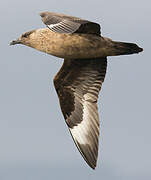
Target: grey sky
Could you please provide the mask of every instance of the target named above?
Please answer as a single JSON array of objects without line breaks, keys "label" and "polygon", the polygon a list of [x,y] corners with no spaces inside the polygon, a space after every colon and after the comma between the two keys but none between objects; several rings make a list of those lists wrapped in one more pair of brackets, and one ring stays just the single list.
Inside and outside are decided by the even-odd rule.
[{"label": "grey sky", "polygon": [[[62,0],[46,0],[40,1],[28,0],[24,1],[16,0],[5,0],[0,7],[1,25],[1,34],[0,83],[0,98],[0,180],[24,180],[71,179],[78,179],[128,180],[143,179],[147,180],[151,179],[151,139],[151,94],[151,74],[150,69],[151,65],[150,54],[150,39],[151,25],[150,21],[151,13],[151,4],[150,0],[139,1],[137,0],[117,1],[103,0],[72,1]],[[59,105],[58,100],[53,84],[53,77],[59,69],[62,63],[62,60],[45,54],[24,46],[15,46],[11,47],[8,45],[11,40],[15,39],[23,33],[30,30],[45,27],[41,21],[39,14],[42,11],[49,11],[68,14],[97,22],[101,24],[102,34],[115,40],[133,42],[144,48],[144,52],[137,55],[114,57],[108,57],[108,68],[106,78],[99,99],[99,111],[101,123],[101,132],[98,165],[95,171],[91,170],[83,160],[71,139],[70,135],[64,121]]]}]

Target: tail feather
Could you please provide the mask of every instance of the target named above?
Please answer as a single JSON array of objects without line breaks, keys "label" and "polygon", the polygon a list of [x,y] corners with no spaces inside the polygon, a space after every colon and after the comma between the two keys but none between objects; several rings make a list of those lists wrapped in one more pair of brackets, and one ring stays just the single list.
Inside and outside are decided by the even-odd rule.
[{"label": "tail feather", "polygon": [[113,43],[114,45],[115,55],[127,55],[141,52],[144,50],[137,45],[133,43],[119,42],[112,41],[115,43]]}]

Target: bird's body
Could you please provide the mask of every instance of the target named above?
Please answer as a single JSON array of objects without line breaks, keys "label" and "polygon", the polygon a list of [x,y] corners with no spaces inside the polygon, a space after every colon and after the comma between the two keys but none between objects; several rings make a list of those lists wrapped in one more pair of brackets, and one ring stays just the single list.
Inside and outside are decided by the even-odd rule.
[{"label": "bird's body", "polygon": [[[72,58],[72,59],[95,57],[93,56],[99,57],[101,53],[100,51],[101,45],[100,41],[101,43],[102,38],[100,37],[89,34],[87,36],[84,34],[68,34],[58,33],[51,31],[47,28],[45,28],[41,29],[35,30],[35,32],[31,34],[30,38],[29,45],[30,46],[36,49],[55,56],[62,58]],[[30,44],[31,39],[34,40],[34,43]],[[91,51],[86,51],[88,49]],[[99,48],[98,50],[98,46],[100,46]],[[95,41],[96,43],[93,42]],[[36,42],[35,40],[36,38]],[[51,43],[51,47],[50,45]]]},{"label": "bird's body", "polygon": [[71,134],[76,145],[81,154],[90,167],[95,168],[97,160],[98,152],[99,126],[99,120],[97,104],[98,95],[105,77],[107,62],[107,56],[112,56],[132,54],[141,52],[142,48],[138,47],[137,44],[111,41],[111,39],[102,37],[100,33],[100,28],[99,24],[78,18],[61,14],[47,12],[45,12],[40,14],[44,23],[49,27],[31,31],[23,34],[19,39],[11,42],[11,45],[18,44],[22,44],[36,49],[43,52],[56,56],[60,58],[64,58],[64,62],[62,67],[55,77],[54,79],[54,83],[59,99],[62,112]]},{"label": "bird's body", "polygon": [[[47,28],[44,28],[40,29],[34,30],[27,32],[28,35],[28,39],[24,38],[22,38],[22,44],[31,47],[48,54],[53,55],[60,58],[71,59],[79,59],[98,58],[110,56],[113,56],[130,53],[131,54],[131,48],[128,47],[128,52],[124,45],[128,43],[115,42],[108,38],[103,37],[91,34],[75,33],[59,33],[51,31]],[[132,44],[133,46],[132,42],[127,44]],[[134,43],[134,48],[136,48],[135,45]],[[132,53],[136,53],[135,51]]]},{"label": "bird's body", "polygon": [[[30,37],[29,41],[25,40],[25,45],[27,45],[36,49],[55,56],[62,58],[78,59],[81,58],[81,59],[90,58],[104,57],[112,53],[107,51],[109,44],[111,48],[112,44],[112,41],[106,38],[102,38],[101,36],[98,36],[90,34],[84,34],[76,33],[74,34],[58,33],[51,31],[47,28],[42,28],[44,29],[40,29],[33,31],[35,32],[30,35]],[[110,45],[109,43],[106,42],[110,42]]]}]

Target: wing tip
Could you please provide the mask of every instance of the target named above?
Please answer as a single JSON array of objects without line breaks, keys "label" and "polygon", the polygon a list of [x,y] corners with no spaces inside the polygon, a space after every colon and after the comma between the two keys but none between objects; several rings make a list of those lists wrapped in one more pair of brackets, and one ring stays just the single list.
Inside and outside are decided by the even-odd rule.
[{"label": "wing tip", "polygon": [[92,160],[94,161],[89,161],[87,157],[80,147],[80,144],[78,142],[73,136],[71,132],[71,130],[69,127],[69,131],[73,140],[74,141],[77,148],[85,161],[89,167],[91,167],[94,171],[97,165],[97,163],[98,151],[97,154],[95,159]]},{"label": "wing tip", "polygon": [[42,22],[46,25],[47,25],[49,17],[49,16],[51,13],[47,11],[43,12],[40,12],[39,14],[41,17]]},{"label": "wing tip", "polygon": [[[97,160],[96,158],[95,162],[90,161],[92,162],[88,161],[88,159],[82,152],[81,154],[88,166],[94,170],[96,169],[97,164]],[[93,159],[93,161],[94,161],[94,160]]]},{"label": "wing tip", "polygon": [[97,160],[96,158],[95,162],[90,161],[92,162],[88,161],[88,160],[84,154],[82,152],[81,154],[87,164],[91,169],[95,170],[97,165]]},{"label": "wing tip", "polygon": [[87,162],[87,163],[94,171],[96,168],[96,164],[91,164]]},{"label": "wing tip", "polygon": [[40,12],[39,14],[42,18],[46,16],[48,13],[47,11],[43,12]]}]

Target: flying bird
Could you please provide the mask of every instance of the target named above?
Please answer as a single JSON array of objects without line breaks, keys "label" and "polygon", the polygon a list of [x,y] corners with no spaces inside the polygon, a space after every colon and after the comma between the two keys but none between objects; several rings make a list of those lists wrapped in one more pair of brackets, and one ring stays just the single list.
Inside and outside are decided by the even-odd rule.
[{"label": "flying bird", "polygon": [[64,60],[62,67],[54,78],[54,84],[59,100],[61,109],[66,123],[73,139],[79,151],[89,166],[93,169],[95,169],[97,163],[99,139],[100,124],[99,119],[97,103],[100,90],[105,77],[107,65],[107,56],[113,56],[135,54],[144,50],[133,43],[119,42],[114,41],[101,35],[100,25],[94,22],[71,16],[49,12],[42,12],[40,15],[44,24],[48,27],[27,32],[21,35],[18,39],[11,42],[10,45],[20,44],[25,45],[54,56],[65,59]]}]

